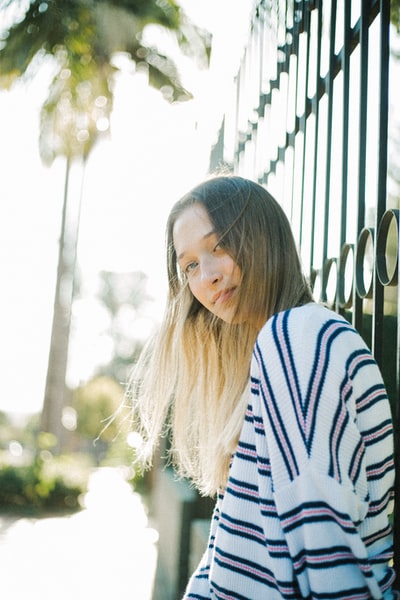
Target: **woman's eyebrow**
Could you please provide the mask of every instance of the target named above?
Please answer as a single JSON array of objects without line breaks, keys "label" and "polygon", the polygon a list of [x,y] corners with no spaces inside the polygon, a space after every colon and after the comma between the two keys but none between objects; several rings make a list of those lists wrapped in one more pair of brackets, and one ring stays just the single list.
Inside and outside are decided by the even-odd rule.
[{"label": "woman's eyebrow", "polygon": [[[211,230],[211,231],[205,234],[201,239],[202,241],[207,239],[213,235],[216,235],[216,231],[215,230]],[[185,251],[185,250],[177,256],[177,260],[180,261],[184,256],[186,252]]]}]

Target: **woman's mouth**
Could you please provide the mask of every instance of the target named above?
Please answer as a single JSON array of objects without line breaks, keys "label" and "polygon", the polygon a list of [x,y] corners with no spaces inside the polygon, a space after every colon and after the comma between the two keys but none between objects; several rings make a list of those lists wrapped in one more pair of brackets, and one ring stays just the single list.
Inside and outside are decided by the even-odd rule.
[{"label": "woman's mouth", "polygon": [[236,287],[232,287],[218,292],[212,297],[211,302],[213,305],[216,304],[221,304],[225,302],[231,298],[235,292],[236,291]]}]

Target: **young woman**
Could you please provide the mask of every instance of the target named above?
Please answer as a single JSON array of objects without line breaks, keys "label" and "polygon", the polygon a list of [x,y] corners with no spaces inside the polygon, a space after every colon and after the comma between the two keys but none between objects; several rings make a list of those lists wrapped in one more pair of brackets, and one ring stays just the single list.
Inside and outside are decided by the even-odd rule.
[{"label": "young woman", "polygon": [[173,207],[167,224],[167,251],[169,294],[165,317],[157,337],[146,349],[133,377],[131,390],[144,442],[143,457],[149,464],[161,434],[170,436],[171,456],[179,474],[190,478],[203,494],[217,495],[208,548],[185,593],[185,599],[343,599],[393,598],[392,537],[389,516],[392,510],[394,469],[391,412],[379,368],[358,333],[341,316],[314,302],[302,271],[291,229],[283,210],[262,186],[237,176],[217,176],[196,187]]}]

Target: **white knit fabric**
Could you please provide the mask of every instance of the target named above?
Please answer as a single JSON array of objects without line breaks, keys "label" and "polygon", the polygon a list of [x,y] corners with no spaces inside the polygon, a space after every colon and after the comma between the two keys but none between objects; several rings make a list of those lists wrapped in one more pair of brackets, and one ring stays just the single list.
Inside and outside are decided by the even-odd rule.
[{"label": "white knit fabric", "polygon": [[389,565],[392,555],[392,534],[388,518],[393,508],[393,489],[394,477],[392,424],[389,404],[378,367],[358,333],[340,316],[317,304],[310,304],[274,315],[261,330],[256,344],[251,369],[251,395],[237,450],[233,457],[226,491],[220,493],[212,521],[209,546],[198,569],[189,582],[184,598],[202,600],[323,599],[336,600],[391,599],[394,574]]}]

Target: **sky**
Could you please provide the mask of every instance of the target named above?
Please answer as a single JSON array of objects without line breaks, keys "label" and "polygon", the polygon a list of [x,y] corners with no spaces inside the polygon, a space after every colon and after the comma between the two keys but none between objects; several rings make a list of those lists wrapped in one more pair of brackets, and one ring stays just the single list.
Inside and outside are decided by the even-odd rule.
[{"label": "sky", "polygon": [[[179,105],[170,105],[138,75],[127,72],[117,82],[110,136],[93,150],[85,170],[78,250],[78,267],[81,279],[81,298],[74,304],[67,382],[72,388],[89,379],[98,365],[107,361],[110,355],[110,339],[106,333],[108,319],[95,300],[99,270],[123,272],[141,270],[148,276],[147,292],[154,298],[136,324],[138,336],[145,336],[162,315],[166,289],[164,267],[164,227],[172,203],[207,175],[209,154],[220,124],[226,102],[233,90],[233,83],[249,28],[252,0],[233,2],[226,0],[181,0],[182,6],[195,23],[208,29],[215,36],[210,70],[201,71],[185,60],[181,65],[184,82],[196,99]],[[0,309],[0,410],[18,416],[40,411],[42,407],[50,338],[65,169],[64,161],[58,158],[49,169],[43,166],[38,153],[39,108],[45,94],[44,77],[38,76],[28,87],[17,83],[10,92],[0,91],[0,251],[1,280]],[[80,174],[78,169],[72,173],[71,189],[79,198]],[[226,17],[229,12],[229,29]]]}]

